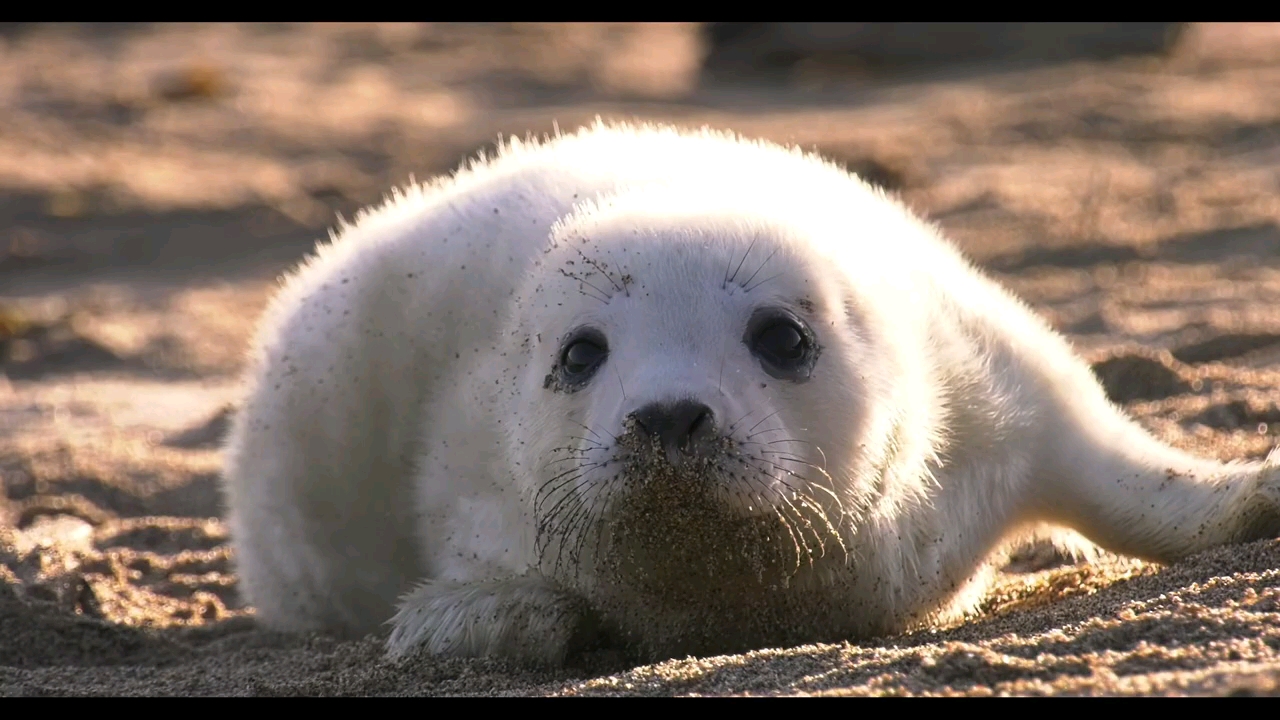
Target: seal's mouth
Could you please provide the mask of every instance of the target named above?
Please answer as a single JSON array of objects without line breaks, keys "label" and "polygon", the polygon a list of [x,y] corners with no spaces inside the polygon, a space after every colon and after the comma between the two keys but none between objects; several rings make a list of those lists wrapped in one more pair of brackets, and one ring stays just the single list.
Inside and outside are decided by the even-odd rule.
[{"label": "seal's mouth", "polygon": [[619,584],[661,593],[667,598],[686,589],[695,595],[709,587],[753,585],[786,586],[795,574],[828,556],[846,557],[838,526],[841,518],[823,507],[804,483],[760,451],[760,443],[743,444],[718,433],[698,433],[713,423],[695,417],[683,420],[684,436],[694,439],[686,447],[672,442],[670,436],[632,419],[611,446],[596,445],[606,459],[596,459],[578,450],[576,471],[565,476],[579,481],[547,484],[548,492],[538,503],[540,553],[554,574],[586,568]]},{"label": "seal's mouth", "polygon": [[747,461],[732,438],[716,437],[672,463],[669,448],[643,434],[628,433],[618,444],[629,451],[608,513],[609,551],[602,559],[609,571],[644,585],[662,584],[664,592],[678,586],[701,587],[725,583],[750,582],[785,585],[790,577],[829,552],[843,550],[841,537],[820,508],[797,497],[785,498],[775,479]]},{"label": "seal's mouth", "polygon": [[706,489],[707,479],[682,472],[647,477],[645,484],[616,501],[609,518],[606,551],[598,560],[598,570],[620,582],[671,596],[685,589],[697,594],[707,587],[753,585],[783,585],[812,561],[811,547],[821,554],[826,538],[816,541],[812,522],[778,512],[743,514]]},{"label": "seal's mouth", "polygon": [[[620,519],[638,514],[647,515],[640,521],[651,527],[667,525],[676,531],[691,531],[709,522],[723,523],[740,522],[769,512],[772,479],[753,472],[733,438],[715,434],[681,444],[640,429],[637,421],[629,420],[626,431],[618,437],[614,459],[621,464],[609,512]],[[710,421],[700,421],[703,427],[711,425]]]}]

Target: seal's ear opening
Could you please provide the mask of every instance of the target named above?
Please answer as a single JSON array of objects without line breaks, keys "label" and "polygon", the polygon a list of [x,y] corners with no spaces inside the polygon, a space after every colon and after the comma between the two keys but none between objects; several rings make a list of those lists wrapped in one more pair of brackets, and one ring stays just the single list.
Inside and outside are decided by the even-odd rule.
[{"label": "seal's ear opening", "polygon": [[820,350],[813,332],[805,322],[785,308],[761,308],[756,311],[749,322],[743,340],[752,353],[760,360],[762,368],[772,377],[795,382],[804,382],[809,379]]}]

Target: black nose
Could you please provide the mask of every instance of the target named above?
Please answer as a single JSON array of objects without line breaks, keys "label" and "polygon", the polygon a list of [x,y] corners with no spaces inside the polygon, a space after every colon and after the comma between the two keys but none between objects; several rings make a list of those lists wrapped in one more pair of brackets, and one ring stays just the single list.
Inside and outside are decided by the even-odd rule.
[{"label": "black nose", "polygon": [[714,415],[706,405],[689,399],[672,403],[656,403],[645,406],[635,412],[632,416],[646,435],[658,441],[670,463],[678,467],[689,457],[707,449],[715,435]]}]

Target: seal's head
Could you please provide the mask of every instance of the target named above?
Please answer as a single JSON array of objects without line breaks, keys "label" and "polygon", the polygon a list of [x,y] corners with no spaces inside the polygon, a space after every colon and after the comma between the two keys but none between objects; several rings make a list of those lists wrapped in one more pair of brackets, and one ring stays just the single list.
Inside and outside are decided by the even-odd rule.
[{"label": "seal's head", "polygon": [[861,307],[847,273],[831,271],[833,259],[813,250],[812,226],[779,222],[739,200],[723,208],[702,200],[682,204],[678,188],[636,191],[585,206],[553,229],[551,243],[519,291],[509,329],[513,351],[528,354],[514,388],[521,427],[509,427],[513,454],[528,471],[516,479],[531,502],[543,572],[596,593],[605,584],[695,602],[716,587],[785,586],[800,572],[848,560],[846,540],[877,480],[872,465],[885,444],[875,439],[890,423],[880,412],[895,375],[895,355],[877,346],[889,320]]}]

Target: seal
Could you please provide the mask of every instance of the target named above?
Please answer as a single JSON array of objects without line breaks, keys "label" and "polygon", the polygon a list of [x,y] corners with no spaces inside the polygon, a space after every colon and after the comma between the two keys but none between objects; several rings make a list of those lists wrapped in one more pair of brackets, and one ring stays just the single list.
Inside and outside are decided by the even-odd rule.
[{"label": "seal", "polygon": [[600,642],[652,659],[867,637],[921,626],[974,608],[999,549],[1032,533],[1160,561],[1280,532],[1280,469],[1274,461],[1221,463],[1197,458],[1157,441],[1115,407],[1068,343],[899,203],[817,156],[716,131],[599,124],[541,142],[511,141],[450,177],[397,192],[381,207],[358,216],[286,280],[261,324],[246,394],[226,446],[225,487],[242,591],[267,628],[359,635],[391,625],[387,651],[395,658],[419,652],[561,663]]}]

